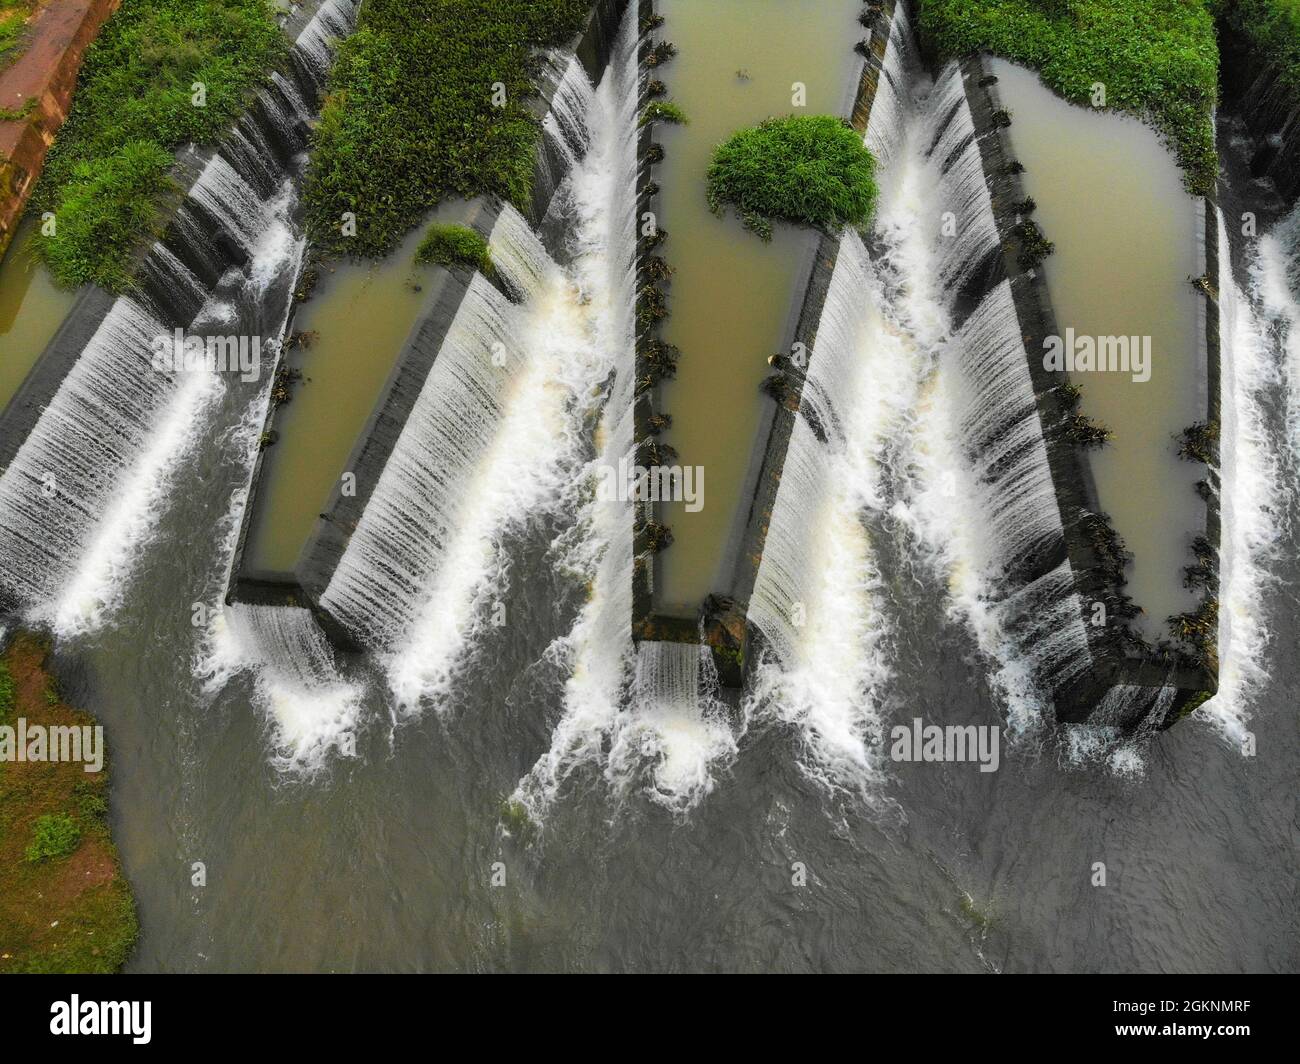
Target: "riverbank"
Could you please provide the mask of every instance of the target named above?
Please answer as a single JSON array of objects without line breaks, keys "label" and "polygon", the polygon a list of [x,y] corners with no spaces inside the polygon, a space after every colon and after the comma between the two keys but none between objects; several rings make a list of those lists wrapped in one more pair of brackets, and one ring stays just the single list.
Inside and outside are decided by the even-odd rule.
[{"label": "riverbank", "polygon": [[[87,772],[85,762],[18,761],[0,757],[0,973],[109,973],[120,969],[130,955],[139,934],[132,889],[124,877],[107,818],[108,772]],[[47,666],[48,648],[34,636],[19,634],[0,658],[0,726],[17,729],[22,719],[29,735],[35,727],[96,727],[94,718],[63,703]]]}]

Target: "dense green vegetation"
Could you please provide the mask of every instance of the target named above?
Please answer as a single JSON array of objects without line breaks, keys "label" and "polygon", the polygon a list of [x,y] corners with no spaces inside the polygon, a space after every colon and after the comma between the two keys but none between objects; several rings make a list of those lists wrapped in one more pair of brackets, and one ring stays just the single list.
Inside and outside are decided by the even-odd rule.
[{"label": "dense green vegetation", "polygon": [[[87,773],[79,762],[0,761],[0,972],[105,973],[118,970],[127,959],[139,934],[131,889],[123,876],[107,822],[107,772]],[[0,658],[0,724],[15,727],[20,716],[29,726],[94,726],[94,719],[63,704],[44,665],[46,648],[31,636],[20,634]]]},{"label": "dense green vegetation", "polygon": [[[286,44],[268,0],[124,0],[85,55],[74,106],[51,151],[31,209],[56,211],[56,234],[38,245],[55,278],[67,287],[92,281],[116,291],[127,285],[136,250],[155,236],[150,220],[167,196],[166,170],[171,152],[183,143],[212,143],[242,110],[250,94],[285,53]],[[203,86],[202,106],[195,105],[195,84]]]},{"label": "dense green vegetation", "polygon": [[[1213,21],[1205,0],[921,0],[920,27],[927,44],[945,57],[961,56],[976,50],[988,51],[1037,69],[1046,83],[1067,100],[1091,104],[1096,82],[1105,86],[1105,105],[1146,117],[1173,145],[1191,191],[1202,195],[1212,189],[1217,172],[1211,113],[1217,98],[1218,53]],[[1297,0],[1270,0],[1294,6]]]},{"label": "dense green vegetation", "polygon": [[174,156],[155,141],[139,140],[128,142],[106,158],[77,162],[60,190],[55,237],[38,242],[39,250],[54,276],[66,286],[90,281],[115,292],[130,286],[131,249],[159,235],[157,200],[173,186],[169,173]]},{"label": "dense green vegetation", "polygon": [[875,161],[859,136],[841,119],[831,116],[796,116],[768,119],[756,127],[739,131],[716,149],[707,174],[707,193],[710,209],[721,215],[729,204],[738,210],[747,228],[770,240],[773,219],[832,230],[846,224],[865,225],[870,218],[878,192],[874,178]]},{"label": "dense green vegetation", "polygon": [[[314,135],[312,164],[305,193],[308,227],[314,241],[326,252],[376,256],[387,252],[434,206],[447,197],[495,193],[522,209],[530,201],[540,124],[525,104],[538,70],[535,49],[564,43],[577,31],[590,6],[585,0],[369,0],[361,8],[358,30],[340,46],[322,116]],[[347,212],[356,215],[356,236],[344,236],[341,220]]]},{"label": "dense green vegetation", "polygon": [[475,230],[464,225],[435,223],[431,226],[418,247],[416,257],[418,262],[448,266],[460,264],[476,268],[489,277],[494,273],[489,247],[485,239]]}]

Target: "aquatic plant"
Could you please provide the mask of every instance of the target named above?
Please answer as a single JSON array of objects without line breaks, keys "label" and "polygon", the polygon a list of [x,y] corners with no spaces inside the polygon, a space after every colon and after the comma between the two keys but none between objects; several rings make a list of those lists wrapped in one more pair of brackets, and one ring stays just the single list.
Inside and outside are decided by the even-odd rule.
[{"label": "aquatic plant", "polygon": [[641,113],[638,123],[639,128],[655,122],[663,122],[673,124],[687,124],[688,120],[683,110],[676,104],[670,101],[655,100],[647,104]]},{"label": "aquatic plant", "polygon": [[656,435],[670,428],[672,424],[672,416],[667,414],[657,413],[649,416],[646,420],[646,427],[648,432]]},{"label": "aquatic plant", "polygon": [[1178,650],[1179,658],[1183,664],[1193,667],[1207,667],[1213,669],[1218,667],[1217,641],[1219,603],[1216,597],[1207,595],[1194,611],[1172,616],[1167,619],[1174,637],[1181,645]]},{"label": "aquatic plant", "polygon": [[706,177],[709,209],[721,216],[729,204],[739,211],[745,227],[770,241],[774,219],[833,230],[845,225],[866,226],[876,203],[875,161],[859,136],[844,121],[832,116],[794,116],[768,119],[756,127],[739,131],[716,149]]},{"label": "aquatic plant", "polygon": [[670,280],[674,269],[660,256],[648,256],[642,264],[646,276],[653,282],[666,283]]},{"label": "aquatic plant", "polygon": [[677,52],[676,46],[666,41],[647,44],[644,57],[644,61],[647,66],[654,68],[661,66],[676,56]]},{"label": "aquatic plant", "polygon": [[[52,148],[29,209],[56,212],[57,234],[35,245],[58,283],[67,287],[94,282],[117,292],[128,286],[136,253],[157,236],[153,220],[172,185],[165,179],[173,150],[184,143],[211,144],[244,109],[251,92],[263,82],[287,53],[287,44],[267,0],[124,0],[85,55],[73,107]],[[195,84],[203,85],[204,106],[195,106],[191,95]]]},{"label": "aquatic plant", "polygon": [[58,283],[70,287],[90,282],[117,293],[131,284],[135,249],[161,234],[157,208],[162,197],[176,186],[168,174],[173,161],[171,153],[153,140],[138,140],[122,145],[103,159],[78,161],[59,190],[55,236],[37,241],[37,250]]},{"label": "aquatic plant", "polygon": [[471,227],[458,224],[433,223],[418,246],[415,257],[418,262],[445,266],[464,265],[478,270],[488,277],[495,275],[488,243],[483,236]]},{"label": "aquatic plant", "polygon": [[1196,422],[1183,430],[1181,434],[1176,438],[1179,442],[1178,456],[1191,460],[1212,464],[1215,459],[1220,432],[1220,427],[1217,421]]},{"label": "aquatic plant", "polygon": [[1065,420],[1065,430],[1068,439],[1076,445],[1085,448],[1100,448],[1114,435],[1110,429],[1080,413],[1075,412]]},{"label": "aquatic plant", "polygon": [[645,523],[644,530],[646,546],[649,551],[656,553],[665,549],[673,543],[673,534],[670,527],[652,520]]},{"label": "aquatic plant", "polygon": [[1017,258],[1020,268],[1027,271],[1036,268],[1050,254],[1054,251],[1054,243],[1046,238],[1037,223],[1026,217],[1014,226],[1013,231],[1020,245]]},{"label": "aquatic plant", "polygon": [[76,821],[66,813],[40,815],[34,822],[32,840],[25,851],[24,858],[29,862],[38,862],[69,855],[76,849],[81,840],[81,830]]},{"label": "aquatic plant", "polygon": [[1192,550],[1195,561],[1193,565],[1184,567],[1184,586],[1188,588],[1208,588],[1214,585],[1218,571],[1216,550],[1204,535],[1198,535],[1193,539]]},{"label": "aquatic plant", "polygon": [[[1073,0],[1036,3],[1025,0],[928,0],[920,6],[919,27],[929,46],[948,59],[984,50],[1035,68],[1049,87],[1068,100],[1091,106],[1096,84],[1104,84],[1107,105],[1148,119],[1174,146],[1190,192],[1203,195],[1212,191],[1218,174],[1211,113],[1218,96],[1218,51],[1212,16],[1205,4],[1180,0]],[[1280,0],[1253,0],[1277,4]]]}]

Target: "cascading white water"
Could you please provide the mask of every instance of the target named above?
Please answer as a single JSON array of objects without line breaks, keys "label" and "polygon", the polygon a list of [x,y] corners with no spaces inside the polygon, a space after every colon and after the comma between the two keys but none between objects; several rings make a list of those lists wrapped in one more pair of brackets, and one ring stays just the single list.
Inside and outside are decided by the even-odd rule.
[{"label": "cascading white water", "polygon": [[[503,412],[532,354],[520,342],[518,309],[478,273],[474,275],[409,417],[322,600],[322,604],[372,644],[395,648],[415,621],[431,594],[430,582],[442,569],[476,502],[475,484],[488,474],[480,468],[497,435]],[[451,575],[475,579],[482,569]]]},{"label": "cascading white water", "polygon": [[586,155],[591,143],[590,124],[593,112],[595,89],[582,65],[575,56],[564,52],[547,53],[546,62],[549,76],[557,85],[548,111],[543,121],[543,129],[548,142],[557,150],[570,166]]},{"label": "cascading white water", "polygon": [[712,695],[718,685],[713,671],[711,651],[703,644],[644,641],[637,648],[626,721],[616,730],[605,775],[616,790],[628,788],[639,777],[644,766],[649,768],[647,793],[656,801],[678,813],[685,813],[712,791],[717,770],[736,755],[736,742],[724,708]]},{"label": "cascading white water", "polygon": [[[524,302],[515,306],[481,276],[476,276],[445,337],[422,390],[321,602],[367,642],[385,649],[390,684],[401,711],[440,701],[508,591],[508,562],[500,550],[505,533],[546,513],[572,512],[578,507],[573,484],[585,458],[585,423],[618,354],[606,344],[614,299],[587,259],[604,256],[607,244],[584,225],[610,226],[604,207],[587,197],[608,196],[608,146],[599,137],[571,180],[570,210],[575,214],[575,263],[561,271],[517,211],[505,207],[489,240],[494,264],[508,288]],[[592,129],[610,120],[576,64],[566,62],[557,98],[566,110],[586,100],[592,115],[580,121],[567,110],[556,120],[569,131]]]},{"label": "cascading white water", "polygon": [[916,71],[915,59],[918,54],[910,21],[904,4],[900,1],[896,6],[868,120],[865,142],[881,169],[888,168],[902,143],[908,86]]},{"label": "cascading white water", "polygon": [[762,635],[767,654],[755,674],[747,711],[752,715],[773,717],[799,729],[804,773],[829,788],[853,790],[869,802],[880,776],[881,703],[892,672],[888,657],[888,628],[874,597],[880,575],[863,519],[864,510],[880,503],[881,453],[898,427],[897,391],[889,385],[906,367],[890,367],[879,313],[884,294],[870,259],[857,234],[845,232],[818,327],[800,408],[784,463],[761,562],[749,606],[749,618]]},{"label": "cascading white water", "polygon": [[517,300],[524,301],[538,293],[555,268],[554,262],[537,234],[519,212],[506,204],[494,225],[489,242],[492,266]]},{"label": "cascading white water", "polygon": [[3,561],[5,583],[30,604],[39,604],[59,589],[78,563],[88,529],[102,516],[121,477],[146,452],[152,427],[179,387],[176,377],[154,370],[151,360],[153,339],[167,332],[161,321],[131,297],[122,297],[113,306],[0,479],[0,557]]},{"label": "cascading white water", "polygon": [[[601,470],[631,456],[634,451],[636,187],[638,168],[636,143],[641,77],[637,56],[636,10],[631,7],[621,26],[612,62],[597,90],[593,113],[591,150],[573,175],[573,262],[569,270],[591,303],[596,346],[605,356],[605,373],[611,374],[598,433],[598,453],[576,480],[586,490],[572,500],[578,522],[561,545],[564,564],[588,583],[591,595],[570,632],[550,646],[547,656],[566,672],[563,712],[552,733],[550,746],[514,793],[539,822],[572,774],[584,768],[597,768],[616,789],[628,786],[648,757],[652,763],[651,797],[679,811],[708,792],[710,778],[735,748],[708,695],[711,660],[701,667],[700,647],[645,643],[639,651],[633,645],[631,627],[634,511],[630,501],[601,498],[591,489]],[[682,669],[694,669],[704,682],[675,684],[666,700],[649,678],[665,675],[661,655],[677,655]]]},{"label": "cascading white water", "polygon": [[[998,245],[997,231],[958,67],[953,63],[917,103],[904,96],[881,106],[903,126],[896,135],[874,134],[876,144],[887,144],[875,230],[876,262],[860,256],[855,239],[846,239],[824,314],[857,321],[855,336],[840,324],[819,329],[804,401],[824,440],[801,414],[789,451],[749,612],[774,658],[757,671],[749,708],[796,724],[804,740],[806,773],[828,786],[854,789],[870,799],[880,774],[877,746],[882,699],[892,672],[891,622],[880,615],[873,548],[863,522],[905,532],[904,556],[917,553],[948,582],[951,613],[972,629],[980,648],[998,664],[994,680],[1014,735],[1031,730],[1043,714],[1045,693],[1085,669],[1091,657],[1068,562],[1024,585],[1005,578],[1025,556],[1058,545],[1063,534],[1018,319],[1006,282],[990,291],[956,331],[951,327],[955,296]],[[890,49],[908,47],[906,28],[891,34]],[[905,53],[892,60],[895,67],[909,66]],[[956,219],[956,228],[942,224],[947,210]]]},{"label": "cascading white water", "polygon": [[1214,723],[1232,743],[1241,742],[1255,699],[1268,679],[1269,617],[1266,611],[1267,594],[1277,581],[1273,567],[1290,524],[1288,513],[1296,495],[1294,474],[1297,449],[1287,461],[1287,440],[1277,441],[1268,413],[1268,397],[1281,392],[1288,406],[1286,430],[1293,448],[1300,445],[1294,413],[1300,389],[1300,278],[1300,211],[1298,207],[1289,218],[1261,237],[1247,265],[1251,291],[1242,291],[1236,282],[1224,220],[1219,216],[1219,297],[1221,360],[1221,524],[1218,646],[1220,663],[1218,693],[1200,709],[1199,716]]},{"label": "cascading white water", "polygon": [[351,752],[361,694],[360,687],[341,680],[332,649],[309,611],[301,608],[238,603],[226,606],[214,622],[217,629],[213,636],[215,656],[206,663],[210,681],[225,682],[233,672],[253,667],[261,703],[269,710],[268,720],[275,752],[274,761],[279,769],[307,775],[322,768],[330,751]]}]

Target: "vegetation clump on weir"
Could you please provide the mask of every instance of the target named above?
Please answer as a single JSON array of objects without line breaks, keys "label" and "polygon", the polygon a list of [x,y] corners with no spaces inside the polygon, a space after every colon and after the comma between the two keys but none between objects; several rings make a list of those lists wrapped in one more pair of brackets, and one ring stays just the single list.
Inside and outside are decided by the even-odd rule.
[{"label": "vegetation clump on weir", "polygon": [[36,244],[57,282],[67,287],[93,282],[117,293],[128,287],[137,250],[157,236],[156,220],[172,185],[169,175],[173,150],[186,143],[211,144],[242,111],[251,95],[288,51],[269,0],[124,0],[85,55],[73,108],[54,145],[29,210],[55,212],[55,233]]},{"label": "vegetation clump on weir", "polygon": [[[422,0],[370,0],[361,7],[357,31],[339,46],[321,119],[312,139],[312,163],[305,190],[307,228],[322,252],[371,256],[386,254],[429,210],[448,197],[494,193],[525,211],[531,196],[540,123],[527,107],[541,61],[536,49],[563,44],[577,32],[590,7],[586,0]],[[346,236],[340,224],[344,213],[356,214],[356,235]]]},{"label": "vegetation clump on weir", "polygon": [[[107,772],[87,772],[81,761],[0,760],[0,973],[109,973],[118,970],[128,958],[139,934],[132,890],[123,875],[107,822]],[[17,730],[20,716],[29,728],[92,727],[94,719],[63,704],[44,665],[46,647],[30,635],[19,635],[0,659],[0,725]]]},{"label": "vegetation clump on weir", "polygon": [[436,223],[432,224],[416,250],[416,262],[446,266],[464,265],[478,270],[490,278],[495,274],[488,243],[476,230],[464,225]]},{"label": "vegetation clump on weir", "polygon": [[921,0],[920,25],[924,37],[943,57],[959,57],[974,51],[987,51],[1036,69],[1047,85],[1067,100],[1087,105],[1117,108],[1147,118],[1174,146],[1190,192],[1203,196],[1213,190],[1218,170],[1211,115],[1218,93],[1218,50],[1210,8],[1198,0]]},{"label": "vegetation clump on weir", "polygon": [[876,202],[875,161],[860,137],[846,122],[833,116],[796,116],[768,119],[751,129],[740,130],[716,149],[707,174],[708,207],[720,216],[729,204],[738,210],[746,227],[767,241],[771,239],[773,219],[833,230],[845,225],[865,226],[870,219]]}]

